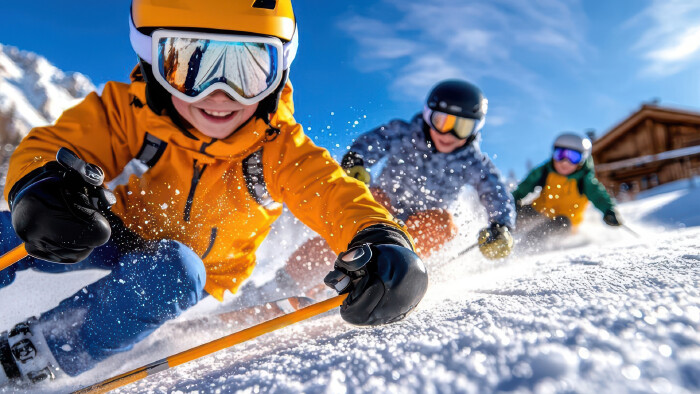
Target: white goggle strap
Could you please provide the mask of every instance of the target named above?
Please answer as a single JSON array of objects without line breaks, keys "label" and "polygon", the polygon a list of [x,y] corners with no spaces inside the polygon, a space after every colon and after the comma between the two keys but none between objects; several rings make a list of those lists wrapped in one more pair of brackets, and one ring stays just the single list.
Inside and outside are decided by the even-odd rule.
[{"label": "white goggle strap", "polygon": [[288,70],[296,56],[298,48],[298,28],[295,24],[295,29],[291,40],[283,44],[284,70]]},{"label": "white goggle strap", "polygon": [[[130,32],[129,36],[132,47],[138,56],[147,63],[152,64],[152,37],[139,32],[133,23],[133,19],[130,14],[129,21]],[[284,69],[288,70],[296,56],[298,48],[298,27],[295,26],[295,30],[291,40],[283,44],[283,53]]]},{"label": "white goggle strap", "polygon": [[423,115],[423,119],[428,126],[432,128],[434,127],[432,124],[431,115],[432,117],[432,110],[426,105],[424,106]]},{"label": "white goggle strap", "polygon": [[472,133],[473,134],[477,133],[482,129],[485,124],[485,120],[486,116],[485,114],[476,124]]},{"label": "white goggle strap", "polygon": [[132,16],[130,14],[129,19],[130,35],[129,33],[130,40],[132,47],[138,56],[142,59],[148,64],[152,64],[152,42],[151,37],[140,32],[134,25]]}]

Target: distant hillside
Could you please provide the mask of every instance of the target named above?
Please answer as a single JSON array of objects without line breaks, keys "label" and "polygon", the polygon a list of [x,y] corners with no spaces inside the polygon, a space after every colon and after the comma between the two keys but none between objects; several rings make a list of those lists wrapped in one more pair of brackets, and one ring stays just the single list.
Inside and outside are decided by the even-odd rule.
[{"label": "distant hillside", "polygon": [[58,118],[63,111],[76,103],[96,88],[87,77],[79,73],[65,73],[54,66],[42,56],[13,47],[0,44],[0,189],[4,189],[6,173],[10,156],[21,139],[34,127],[51,124]]}]

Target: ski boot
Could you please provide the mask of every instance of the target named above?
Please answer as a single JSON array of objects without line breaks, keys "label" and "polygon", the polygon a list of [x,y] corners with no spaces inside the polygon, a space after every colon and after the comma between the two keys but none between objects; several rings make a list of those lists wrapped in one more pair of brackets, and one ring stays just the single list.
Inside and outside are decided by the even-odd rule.
[{"label": "ski boot", "polygon": [[59,370],[58,366],[41,332],[36,325],[36,318],[31,318],[25,322],[20,323],[10,330],[0,334],[0,387],[10,383],[17,385],[31,385],[55,379]]}]

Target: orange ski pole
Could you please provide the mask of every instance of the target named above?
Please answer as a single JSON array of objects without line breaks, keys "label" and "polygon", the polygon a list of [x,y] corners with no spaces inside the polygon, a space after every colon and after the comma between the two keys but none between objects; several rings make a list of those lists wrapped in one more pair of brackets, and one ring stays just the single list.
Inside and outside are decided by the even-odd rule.
[{"label": "orange ski pole", "polygon": [[12,265],[21,259],[27,256],[28,254],[25,248],[25,244],[23,243],[6,253],[0,257],[0,271],[1,271],[8,267]]},{"label": "orange ski pole", "polygon": [[75,393],[104,393],[137,381],[154,374],[230,347],[298,322],[323,313],[340,306],[348,294],[343,294],[262,323],[213,341],[157,361],[74,392]]}]

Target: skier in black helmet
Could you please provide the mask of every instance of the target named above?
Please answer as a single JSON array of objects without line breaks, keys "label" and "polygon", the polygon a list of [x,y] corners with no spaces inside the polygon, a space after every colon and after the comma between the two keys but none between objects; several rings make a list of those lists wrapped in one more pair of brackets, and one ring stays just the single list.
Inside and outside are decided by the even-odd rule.
[{"label": "skier in black helmet", "polygon": [[[422,113],[415,115],[411,121],[394,120],[358,137],[343,158],[341,164],[349,175],[368,184],[375,198],[406,224],[415,241],[419,255],[426,257],[457,235],[457,230],[450,212],[450,203],[456,201],[464,184],[475,188],[487,213],[488,223],[478,235],[479,248],[486,258],[496,259],[508,256],[513,245],[511,233],[515,223],[515,210],[514,201],[496,167],[479,149],[480,132],[485,123],[488,101],[477,86],[463,80],[447,80],[437,84],[428,95]],[[288,259],[287,272],[295,279],[302,279],[302,273],[309,272],[309,264],[325,263],[317,260],[320,255],[330,264],[335,258],[321,238],[313,238],[303,245]],[[371,180],[367,168],[386,157],[386,163],[379,176]],[[298,273],[293,271],[294,267],[300,268]]]}]

